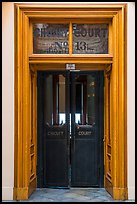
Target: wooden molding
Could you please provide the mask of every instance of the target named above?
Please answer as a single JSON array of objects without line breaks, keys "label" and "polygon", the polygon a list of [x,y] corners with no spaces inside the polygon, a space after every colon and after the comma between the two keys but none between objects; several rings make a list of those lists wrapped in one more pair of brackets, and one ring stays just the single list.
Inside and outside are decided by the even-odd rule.
[{"label": "wooden molding", "polygon": [[28,189],[28,187],[24,188],[14,188],[14,195],[13,199],[16,200],[28,200],[29,196]]},{"label": "wooden molding", "polygon": [[[36,95],[36,77],[31,77],[30,66],[33,71],[40,70],[38,65],[51,64],[63,65],[66,63],[73,63],[91,65],[101,65],[101,69],[108,66],[106,73],[111,71],[110,84],[110,94],[111,98],[110,103],[110,124],[108,122],[109,118],[106,104],[107,104],[108,91],[105,92],[105,113],[104,117],[105,121],[104,126],[107,130],[104,134],[105,141],[104,144],[104,153],[105,167],[104,184],[106,189],[110,192],[114,199],[127,199],[127,116],[127,112],[126,108],[127,102],[127,87],[126,83],[127,78],[126,55],[126,4],[94,4],[90,3],[86,4],[34,4],[25,4],[17,3],[15,6],[15,82],[14,86],[15,92],[15,103],[14,107],[15,113],[15,146],[14,187],[14,198],[24,200],[22,199],[27,199],[36,187],[36,174],[37,150],[37,143],[36,139],[37,131],[36,120],[37,122]],[[77,55],[73,56],[71,51],[70,55],[58,57],[59,56],[33,55],[32,40],[31,22],[42,20],[42,19],[51,22],[66,21],[66,20],[74,22],[78,21],[85,22],[108,22],[110,26],[109,45],[109,55],[90,55],[86,56]],[[31,98],[32,94],[34,108],[33,111],[34,118],[33,123],[33,132],[32,134],[31,113],[32,100]],[[108,90],[108,83],[107,80],[105,90]],[[110,135],[108,133],[108,125],[110,125]],[[33,78],[33,88],[31,89],[32,78]],[[111,143],[107,140],[110,136]],[[35,181],[32,183],[32,177]],[[111,150],[111,154],[107,152]],[[73,38],[70,35],[70,40]],[[51,65],[51,70],[54,68]],[[32,154],[29,153],[33,150]],[[44,65],[42,69],[44,71]],[[33,140],[31,139],[33,135]]]},{"label": "wooden molding", "polygon": [[113,187],[113,198],[116,200],[127,200],[128,198],[128,189],[126,188],[119,188]]},{"label": "wooden molding", "polygon": [[113,59],[114,58],[110,55],[106,54],[107,55],[99,55],[101,56],[96,55],[84,56],[80,55],[73,57],[75,56],[70,57],[69,55],[69,57],[65,56],[54,56],[54,55],[49,57],[48,55],[47,57],[43,55],[43,56],[38,55],[34,56],[34,55],[29,57],[29,62],[30,64],[34,64],[39,63],[39,64],[46,63],[63,63],[61,64],[68,63],[82,63],[99,64],[111,64]]}]

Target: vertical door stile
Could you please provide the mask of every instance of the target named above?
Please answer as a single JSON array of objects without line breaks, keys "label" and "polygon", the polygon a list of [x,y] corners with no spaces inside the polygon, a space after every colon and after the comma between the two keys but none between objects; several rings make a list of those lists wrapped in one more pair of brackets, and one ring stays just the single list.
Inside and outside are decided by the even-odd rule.
[{"label": "vertical door stile", "polygon": [[66,108],[65,106],[66,111],[65,115],[66,119],[66,128],[65,132],[66,130],[67,144],[67,150],[68,166],[67,170],[68,176],[68,186],[69,188],[71,184],[70,177],[70,167],[71,169],[70,162],[70,72],[68,71],[66,71],[66,78],[65,82],[66,80],[65,87],[65,96]]},{"label": "vertical door stile", "polygon": [[75,73],[72,72],[70,75],[71,83],[71,183],[72,187],[75,179],[75,93],[76,95],[75,91],[76,93],[75,86]]}]

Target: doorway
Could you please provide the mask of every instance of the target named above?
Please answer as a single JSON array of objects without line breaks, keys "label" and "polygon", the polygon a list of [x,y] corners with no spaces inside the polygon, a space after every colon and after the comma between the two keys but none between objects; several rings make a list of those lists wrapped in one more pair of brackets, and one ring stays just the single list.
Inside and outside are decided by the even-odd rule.
[{"label": "doorway", "polygon": [[104,71],[90,71],[68,70],[66,71],[38,71],[37,74],[37,125],[38,129],[37,140],[37,187],[43,188],[44,187],[64,188],[75,187],[104,187],[104,161],[103,128],[104,124],[103,120],[104,94],[104,88],[103,83],[104,75]]},{"label": "doorway", "polygon": [[[126,32],[127,28],[126,21],[127,11],[126,4],[112,5],[97,5],[85,4],[84,6],[79,4],[72,5],[72,4],[49,5],[37,4],[37,9],[35,4],[15,4],[15,90],[15,104],[14,102],[15,118],[15,139],[14,146],[15,150],[14,169],[14,198],[17,200],[28,199],[32,192],[36,190],[37,184],[37,177],[45,180],[44,176],[39,177],[40,172],[44,172],[44,166],[41,164],[39,173],[37,163],[43,163],[44,159],[39,161],[39,155],[42,150],[37,151],[37,133],[44,131],[42,128],[37,127],[37,117],[42,107],[37,111],[37,90],[37,70],[54,70],[56,65],[56,70],[65,70],[64,64],[73,63],[83,67],[77,69],[82,70],[104,70],[104,157],[104,188],[110,193],[114,199],[126,199],[128,195],[127,182],[127,96],[127,56],[126,52],[127,48],[127,40]],[[68,44],[68,49],[67,53],[57,54],[55,49],[55,52],[50,54],[44,53],[34,52],[33,29],[33,23],[48,24],[48,23],[57,24],[67,24],[68,30],[65,40]],[[73,37],[73,27],[75,31],[75,25],[83,23],[87,28],[87,24],[108,24],[108,40],[107,53],[101,53],[98,44],[102,41],[93,39],[94,44],[99,52],[95,54],[87,52],[87,42],[93,42],[85,39],[85,28],[82,37],[79,31],[75,33],[80,40],[73,49],[74,42],[76,42]],[[46,44],[39,41],[39,50]],[[81,54],[75,53],[74,48],[82,50]],[[53,38],[47,37],[48,43]],[[96,38],[100,35],[97,29]],[[44,145],[42,138],[39,142]],[[44,119],[40,122],[43,124]],[[57,36],[57,43],[59,39]]]}]

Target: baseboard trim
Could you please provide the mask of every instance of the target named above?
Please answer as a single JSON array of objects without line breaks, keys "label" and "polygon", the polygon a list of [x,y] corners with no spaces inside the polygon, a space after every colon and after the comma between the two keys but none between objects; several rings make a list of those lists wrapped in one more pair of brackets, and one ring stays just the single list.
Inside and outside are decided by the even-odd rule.
[{"label": "baseboard trim", "polygon": [[113,199],[116,200],[127,200],[128,198],[128,189],[126,188],[121,188],[113,187]]},{"label": "baseboard trim", "polygon": [[135,200],[135,187],[128,187],[128,199],[131,200]]},{"label": "baseboard trim", "polygon": [[13,196],[14,200],[28,200],[28,187],[24,187],[26,188],[14,188],[14,195]]},{"label": "baseboard trim", "polygon": [[2,187],[2,200],[13,200],[13,187]]}]

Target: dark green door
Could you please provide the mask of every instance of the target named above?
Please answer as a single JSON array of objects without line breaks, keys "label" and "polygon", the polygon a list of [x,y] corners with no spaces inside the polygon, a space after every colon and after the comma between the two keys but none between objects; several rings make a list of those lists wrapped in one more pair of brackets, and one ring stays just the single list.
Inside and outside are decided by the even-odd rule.
[{"label": "dark green door", "polygon": [[103,85],[101,79],[101,72],[72,72],[71,75],[71,186],[84,187],[100,186],[101,179],[100,174],[102,169],[100,169],[101,165],[100,161],[100,156],[104,153],[99,151],[101,151],[100,143],[102,143],[103,135],[102,129],[103,123],[102,113],[103,97],[102,92],[101,94],[100,89],[103,89]]},{"label": "dark green door", "polygon": [[40,81],[40,77],[43,82],[39,82],[38,91],[43,94],[38,94],[38,112],[41,111],[38,115],[42,122],[38,122],[38,128],[41,128],[40,134],[38,134],[38,166],[37,170],[38,178],[38,187],[68,187],[72,186],[83,187],[96,187],[94,186],[103,187],[103,72],[93,72],[71,71],[58,72],[53,72],[39,72],[38,75]]},{"label": "dark green door", "polygon": [[69,105],[67,93],[69,93],[69,85],[68,87],[69,82],[68,73],[66,72],[47,72],[45,73],[44,74],[44,99],[45,103],[44,110],[44,146],[45,144],[44,155],[45,160],[44,163],[44,172],[45,186],[48,187],[68,187],[69,185],[69,129],[69,116],[68,118],[69,112]]}]

